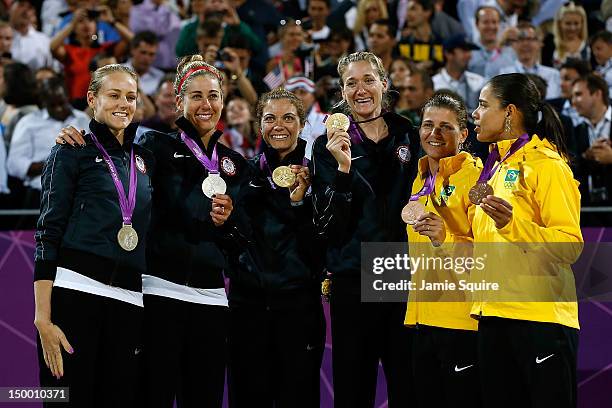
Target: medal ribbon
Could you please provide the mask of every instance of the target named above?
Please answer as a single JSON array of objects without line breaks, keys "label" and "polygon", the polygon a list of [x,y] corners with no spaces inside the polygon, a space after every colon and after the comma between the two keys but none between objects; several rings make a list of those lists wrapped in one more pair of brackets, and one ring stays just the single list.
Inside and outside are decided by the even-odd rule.
[{"label": "medal ribbon", "polygon": [[[272,189],[276,189],[277,187],[272,178],[272,171],[269,166],[265,153],[262,153],[259,160],[260,169],[264,172],[266,172],[266,168],[268,174],[266,177],[271,185]],[[307,166],[308,162],[308,158],[304,157],[302,162],[302,166]]]},{"label": "medal ribbon", "polygon": [[[516,152],[522,147],[529,142],[530,139],[528,134],[525,133],[518,138],[510,147],[510,148],[503,158],[500,159],[500,154],[496,143],[493,149],[490,153],[481,172],[478,183],[484,183],[488,182],[501,164]],[[498,161],[500,162],[496,165],[494,163]]]},{"label": "medal ribbon", "polygon": [[217,145],[214,146],[212,155],[210,159],[205,155],[195,141],[194,141],[183,132],[181,132],[181,139],[202,165],[208,170],[209,174],[219,174],[218,166],[218,162]]},{"label": "medal ribbon", "polygon": [[[359,144],[363,142],[363,132],[358,124],[370,122],[378,119],[382,117],[384,112],[377,117],[362,121],[356,121],[350,116],[348,116],[349,120],[349,127],[347,131],[353,144]],[[323,123],[326,121],[329,115],[324,118]]]},{"label": "medal ribbon", "polygon": [[135,163],[135,158],[133,148],[133,146],[130,155],[130,162],[129,185],[128,196],[126,197],[125,191],[122,183],[119,178],[117,170],[111,158],[107,152],[97,139],[95,135],[91,132],[91,137],[94,143],[102,155],[104,160],[106,163],[117,191],[122,215],[123,223],[130,226],[132,222],[132,216],[134,211],[136,200],[137,178]]},{"label": "medal ribbon", "polygon": [[435,180],[437,173],[437,172],[432,175],[429,171],[424,185],[421,190],[417,193],[410,196],[409,201],[415,201],[417,200],[422,196],[430,195],[434,188],[435,184]]}]

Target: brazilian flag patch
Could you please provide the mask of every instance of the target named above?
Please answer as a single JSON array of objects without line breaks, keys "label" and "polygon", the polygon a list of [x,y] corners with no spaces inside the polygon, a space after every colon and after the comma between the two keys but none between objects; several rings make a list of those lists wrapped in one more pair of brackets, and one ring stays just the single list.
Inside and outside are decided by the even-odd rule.
[{"label": "brazilian flag patch", "polygon": [[450,196],[454,191],[455,190],[455,186],[451,185],[448,185],[443,188],[440,194],[440,199],[444,201],[447,201]]},{"label": "brazilian flag patch", "polygon": [[512,189],[518,179],[520,172],[519,170],[508,170],[505,176],[504,183],[505,188],[508,189]]}]

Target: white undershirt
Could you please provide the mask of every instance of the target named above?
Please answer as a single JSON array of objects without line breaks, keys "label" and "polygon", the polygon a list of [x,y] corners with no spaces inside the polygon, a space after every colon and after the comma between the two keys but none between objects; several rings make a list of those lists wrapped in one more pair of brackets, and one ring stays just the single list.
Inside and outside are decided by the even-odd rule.
[{"label": "white undershirt", "polygon": [[132,304],[136,306],[143,307],[143,297],[142,293],[121,288],[110,286],[102,283],[71,270],[61,267],[57,267],[56,276],[53,285],[55,287],[60,287],[106,297]]},{"label": "white undershirt", "polygon": [[143,294],[152,295],[156,295],[192,303],[222,306],[228,306],[227,296],[224,288],[205,289],[189,287],[175,283],[169,281],[155,276],[147,275],[142,275],[143,285]]}]

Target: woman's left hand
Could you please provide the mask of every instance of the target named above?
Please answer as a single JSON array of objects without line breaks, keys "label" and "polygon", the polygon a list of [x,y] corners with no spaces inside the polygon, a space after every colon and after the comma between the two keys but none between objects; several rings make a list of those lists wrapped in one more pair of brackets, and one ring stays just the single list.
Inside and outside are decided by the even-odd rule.
[{"label": "woman's left hand", "polygon": [[498,197],[492,195],[488,195],[487,197],[482,199],[480,206],[485,213],[495,221],[496,228],[500,229],[506,226],[510,221],[512,217],[512,213],[513,209],[512,205],[506,201]]},{"label": "woman's left hand", "polygon": [[309,173],[309,169],[307,166],[295,165],[291,165],[290,167],[296,176],[296,182],[290,189],[290,198],[292,202],[297,202],[302,201],[307,191],[311,184]]},{"label": "woman's left hand", "polygon": [[233,209],[233,203],[231,197],[227,195],[223,194],[218,194],[213,196],[212,203],[212,210],[210,213],[213,222],[215,226],[219,227],[223,225],[228,219]]}]

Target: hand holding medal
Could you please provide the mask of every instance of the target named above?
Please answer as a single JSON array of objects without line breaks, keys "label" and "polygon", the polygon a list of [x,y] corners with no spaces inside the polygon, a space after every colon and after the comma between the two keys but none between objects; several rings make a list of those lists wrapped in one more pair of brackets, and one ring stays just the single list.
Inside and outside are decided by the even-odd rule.
[{"label": "hand holding medal", "polygon": [[351,152],[350,148],[351,142],[350,136],[347,132],[350,125],[350,121],[348,117],[341,113],[336,113],[328,116],[325,122],[327,132],[328,140],[326,147],[337,161],[339,166],[338,169],[346,174],[350,171],[351,161]]},{"label": "hand holding medal", "polygon": [[223,194],[215,194],[212,198],[212,211],[210,212],[211,218],[215,226],[219,227],[223,225],[227,221],[233,210],[233,202],[230,196]]},{"label": "hand holding medal", "polygon": [[433,245],[436,247],[440,246],[446,239],[446,231],[443,219],[438,215],[432,212],[423,212],[415,221],[413,225],[413,230],[421,235],[429,237]]},{"label": "hand holding medal", "polygon": [[302,201],[307,191],[311,184],[309,173],[309,168],[306,166],[295,165],[291,165],[290,168],[294,176],[295,180],[294,184],[290,188],[290,198],[292,202],[297,202]]}]

